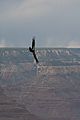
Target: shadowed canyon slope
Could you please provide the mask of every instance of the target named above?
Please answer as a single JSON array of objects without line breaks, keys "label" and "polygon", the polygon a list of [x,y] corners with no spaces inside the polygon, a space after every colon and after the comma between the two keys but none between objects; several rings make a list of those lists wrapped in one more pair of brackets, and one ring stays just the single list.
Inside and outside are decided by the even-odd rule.
[{"label": "shadowed canyon slope", "polygon": [[40,62],[37,66],[36,63],[35,65],[32,54],[29,53],[28,49],[22,48],[1,48],[0,51],[0,120],[18,120],[16,119],[25,120],[76,120],[80,120],[80,49],[74,49],[58,48],[48,49],[50,48],[42,49],[38,49],[37,48],[36,53]]}]

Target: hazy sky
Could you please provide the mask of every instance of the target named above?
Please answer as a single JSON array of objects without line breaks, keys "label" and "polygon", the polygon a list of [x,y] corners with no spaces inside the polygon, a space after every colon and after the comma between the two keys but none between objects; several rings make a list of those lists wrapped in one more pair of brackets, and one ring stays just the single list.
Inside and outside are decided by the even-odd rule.
[{"label": "hazy sky", "polygon": [[31,45],[31,40],[34,35],[36,38],[36,46],[39,47],[80,47],[80,0],[0,0],[0,47],[29,47],[27,46]]}]

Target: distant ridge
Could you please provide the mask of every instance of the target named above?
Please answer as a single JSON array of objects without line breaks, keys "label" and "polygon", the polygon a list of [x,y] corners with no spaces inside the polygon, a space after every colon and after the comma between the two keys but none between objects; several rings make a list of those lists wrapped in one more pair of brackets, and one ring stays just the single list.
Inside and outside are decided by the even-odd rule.
[{"label": "distant ridge", "polygon": [[[36,48],[36,52],[39,58],[40,62],[41,63],[45,65],[45,64],[47,65],[58,66],[62,65],[60,66],[64,65],[62,66],[69,65],[80,65],[80,48]],[[33,62],[33,58],[34,59],[32,55],[29,52],[28,48],[0,48],[0,62],[2,63],[6,63],[4,62],[8,63],[12,62],[14,63],[29,62]]]}]

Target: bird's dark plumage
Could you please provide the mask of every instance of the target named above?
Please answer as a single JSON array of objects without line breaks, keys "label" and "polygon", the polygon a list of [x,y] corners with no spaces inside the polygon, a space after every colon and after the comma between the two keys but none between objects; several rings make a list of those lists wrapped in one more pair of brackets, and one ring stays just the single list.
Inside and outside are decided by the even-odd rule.
[{"label": "bird's dark plumage", "polygon": [[35,51],[35,38],[33,38],[32,41],[32,47],[33,48],[29,47],[29,51],[33,53],[34,58],[35,58],[37,64],[39,62],[36,56]]},{"label": "bird's dark plumage", "polygon": [[32,52],[34,52],[34,50],[30,47],[29,46],[29,51]]},{"label": "bird's dark plumage", "polygon": [[33,38],[32,41],[32,49],[35,50],[35,38]]}]

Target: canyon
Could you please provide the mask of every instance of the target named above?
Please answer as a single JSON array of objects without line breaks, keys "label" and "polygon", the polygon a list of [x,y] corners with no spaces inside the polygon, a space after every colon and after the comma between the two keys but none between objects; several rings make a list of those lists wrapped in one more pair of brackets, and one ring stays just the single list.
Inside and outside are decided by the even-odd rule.
[{"label": "canyon", "polygon": [[39,64],[36,64],[31,53],[29,53],[28,49],[24,48],[0,48],[0,120],[18,120],[16,119],[25,120],[76,120],[80,120],[80,49],[78,48],[74,49],[70,48],[40,48],[36,49],[36,53],[38,57],[39,61]]}]

